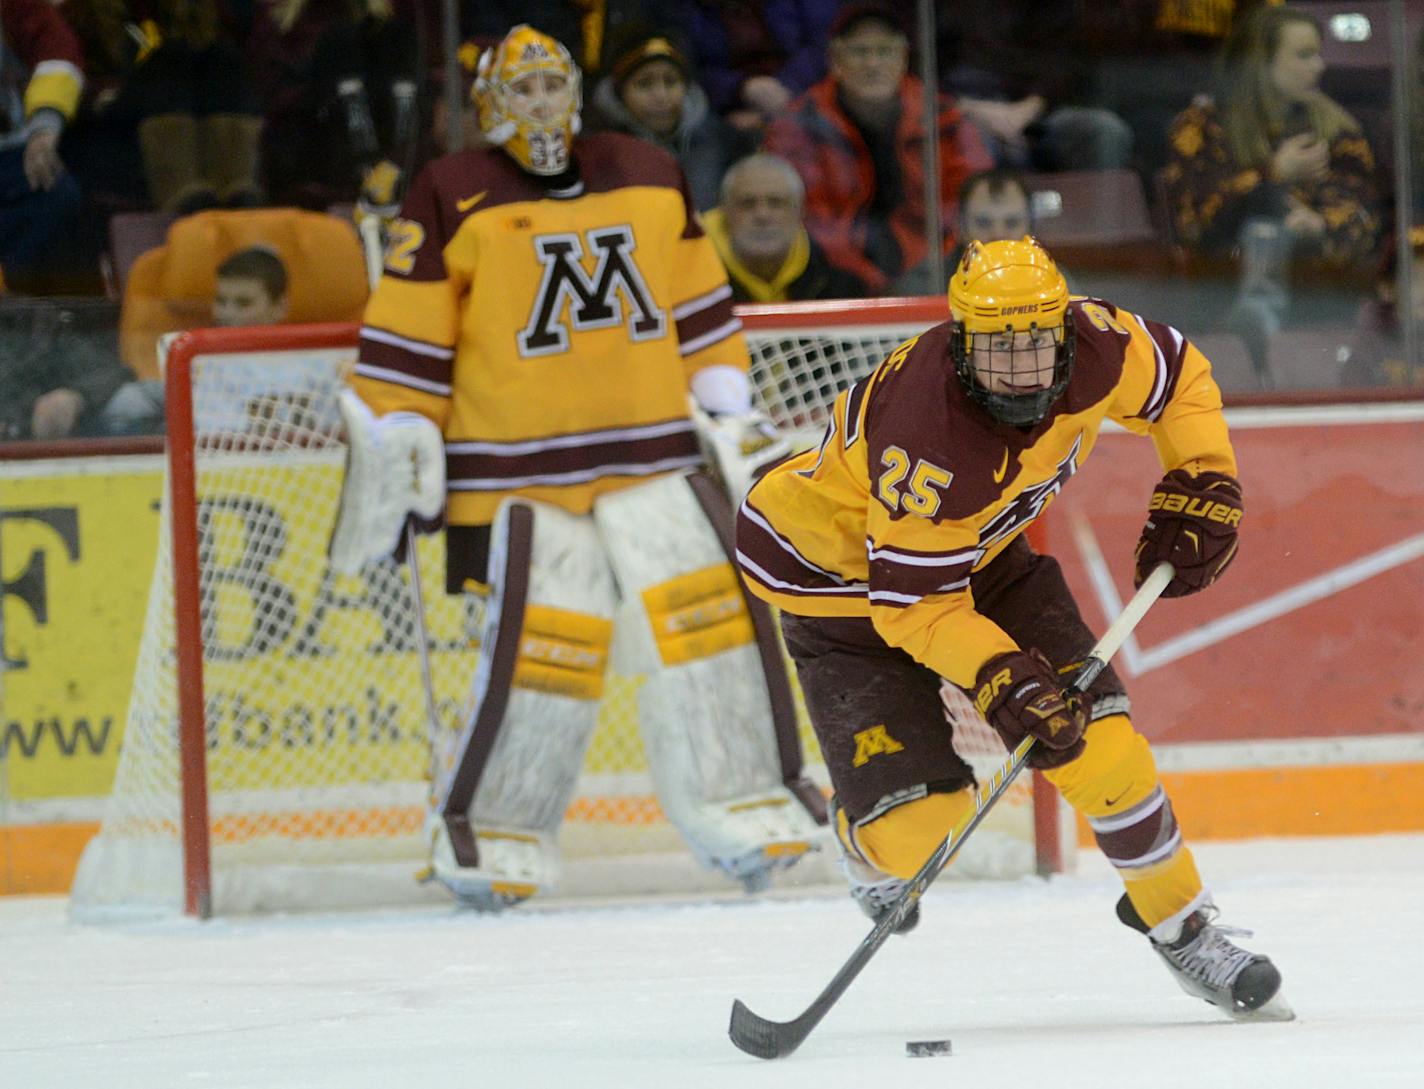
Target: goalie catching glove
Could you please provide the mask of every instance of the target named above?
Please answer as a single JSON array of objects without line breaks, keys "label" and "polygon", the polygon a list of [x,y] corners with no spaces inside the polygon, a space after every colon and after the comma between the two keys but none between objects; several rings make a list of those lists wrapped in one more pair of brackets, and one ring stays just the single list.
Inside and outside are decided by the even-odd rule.
[{"label": "goalie catching glove", "polygon": [[792,452],[790,439],[780,434],[765,414],[755,410],[730,414],[710,414],[694,401],[690,401],[692,415],[705,458],[718,472],[734,506],[740,504],[752,485],[766,470]]},{"label": "goalie catching glove", "polygon": [[1210,471],[1195,476],[1180,468],[1169,473],[1156,485],[1149,506],[1149,515],[1136,549],[1134,585],[1138,587],[1162,560],[1173,564],[1174,577],[1163,592],[1164,598],[1193,594],[1212,584],[1236,556],[1239,523],[1243,512],[1242,492],[1238,480],[1226,474]]},{"label": "goalie catching glove", "polygon": [[975,704],[985,719],[1000,735],[1010,752],[1030,734],[1038,740],[1028,756],[1028,765],[1038,769],[1055,768],[1075,759],[1084,749],[1083,734],[1089,719],[1091,700],[1084,694],[1066,692],[1060,684],[1058,675],[1040,651],[1010,652],[996,656],[982,666],[976,679]]},{"label": "goalie catching glove", "polygon": [[395,554],[408,517],[428,525],[437,521],[445,502],[445,457],[443,437],[434,422],[415,413],[399,412],[377,418],[353,391],[346,389],[338,396],[338,405],[346,428],[348,448],[346,468],[338,513],[329,548],[330,567],[339,574],[354,574],[367,564]]}]

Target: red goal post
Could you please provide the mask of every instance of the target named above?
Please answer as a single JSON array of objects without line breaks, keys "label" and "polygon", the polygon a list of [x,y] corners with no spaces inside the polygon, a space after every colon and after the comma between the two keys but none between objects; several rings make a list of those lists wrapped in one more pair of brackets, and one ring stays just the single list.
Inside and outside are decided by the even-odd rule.
[{"label": "red goal post", "polygon": [[[168,422],[167,479],[160,545],[118,771],[101,832],[86,850],[72,894],[75,914],[96,917],[130,909],[214,913],[391,903],[445,895],[412,880],[424,859],[423,818],[430,761],[440,759],[467,697],[479,604],[435,594],[426,600],[440,711],[433,732],[425,709],[405,574],[395,564],[343,581],[324,564],[345,452],[334,397],[354,361],[356,326],[317,325],[191,331],[168,343],[165,370]],[[699,871],[656,805],[637,735],[635,677],[611,676],[581,784],[562,831],[568,891],[576,896],[727,888],[725,878]],[[835,394],[869,371],[899,343],[944,317],[942,299],[853,301],[739,308],[752,352],[756,397],[775,422],[815,442]],[[1028,785],[1005,803],[1002,827],[981,829],[979,859],[969,850],[954,869],[978,876],[1062,869],[1070,863],[1074,829],[1050,789],[1039,805]],[[1002,759],[1002,746],[979,718],[960,709],[971,759],[988,768]],[[826,851],[788,872],[794,881],[835,880]],[[827,789],[829,784],[802,707],[800,712],[808,771]],[[439,536],[421,542],[420,563],[434,573],[444,562]]]}]

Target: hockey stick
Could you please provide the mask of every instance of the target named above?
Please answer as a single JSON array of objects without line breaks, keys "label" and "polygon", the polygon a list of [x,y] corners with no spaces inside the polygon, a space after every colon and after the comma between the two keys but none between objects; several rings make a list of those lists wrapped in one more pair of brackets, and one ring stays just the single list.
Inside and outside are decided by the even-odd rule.
[{"label": "hockey stick", "polygon": [[[1024,766],[1035,739],[1029,735],[1014,750],[1005,763],[976,791],[973,811],[958,823],[909,883],[892,909],[879,921],[812,1004],[799,1016],[790,1022],[770,1021],[753,1012],[739,1000],[734,1001],[729,1028],[732,1043],[749,1054],[766,1059],[785,1057],[795,1051],[811,1033],[946,866]],[[1171,580],[1174,569],[1166,562],[1158,565],[1090,653],[1068,686],[1069,691],[1083,691],[1093,682]]]}]

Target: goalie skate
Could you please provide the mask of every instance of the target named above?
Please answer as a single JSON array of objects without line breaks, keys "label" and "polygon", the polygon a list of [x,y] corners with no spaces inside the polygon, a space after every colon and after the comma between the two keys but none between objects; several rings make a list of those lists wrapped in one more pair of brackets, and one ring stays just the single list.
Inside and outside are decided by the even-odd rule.
[{"label": "goalie skate", "polygon": [[1158,940],[1138,914],[1125,894],[1118,902],[1117,911],[1120,921],[1146,935],[1185,993],[1207,1001],[1238,1021],[1289,1021],[1295,1015],[1281,993],[1281,974],[1269,958],[1237,947],[1229,938],[1250,935],[1250,931],[1216,925],[1217,908],[1208,900],[1184,918],[1175,939]]},{"label": "goalie skate", "polygon": [[446,822],[437,816],[428,821],[431,850],[431,864],[417,876],[423,882],[434,880],[445,886],[465,905],[483,912],[497,912],[518,904],[557,884],[559,873],[559,856],[556,847],[543,836],[525,831],[507,831],[485,828],[471,831],[478,854],[476,866],[462,865],[457,857]]}]

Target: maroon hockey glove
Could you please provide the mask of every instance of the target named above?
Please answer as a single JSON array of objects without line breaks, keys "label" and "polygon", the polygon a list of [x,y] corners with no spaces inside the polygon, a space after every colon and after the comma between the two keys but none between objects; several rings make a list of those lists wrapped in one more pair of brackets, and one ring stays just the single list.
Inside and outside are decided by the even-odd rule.
[{"label": "maroon hockey glove", "polygon": [[1140,586],[1148,574],[1163,560],[1174,565],[1174,577],[1163,592],[1164,597],[1184,596],[1207,588],[1221,573],[1236,555],[1238,529],[1243,510],[1240,482],[1224,473],[1208,472],[1195,476],[1180,468],[1167,474],[1155,487],[1149,507],[1149,516],[1136,549],[1134,586]]},{"label": "maroon hockey glove", "polygon": [[998,655],[980,668],[976,681],[975,704],[987,721],[1000,735],[1011,752],[1028,734],[1039,739],[1028,756],[1028,765],[1040,769],[1058,767],[1076,758],[1084,749],[1083,733],[1089,720],[1090,699],[1084,694],[1066,692],[1052,666],[1038,650],[1019,651]]}]

